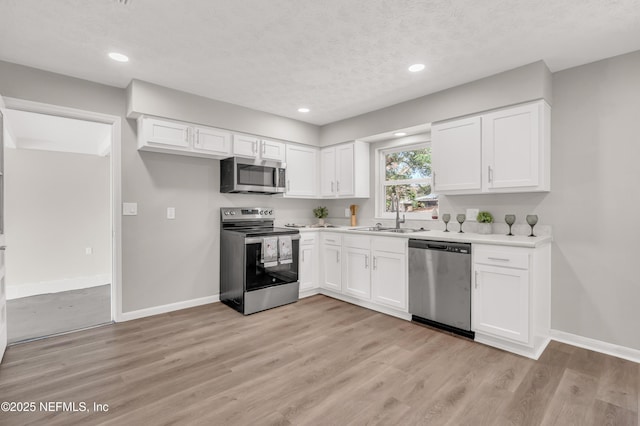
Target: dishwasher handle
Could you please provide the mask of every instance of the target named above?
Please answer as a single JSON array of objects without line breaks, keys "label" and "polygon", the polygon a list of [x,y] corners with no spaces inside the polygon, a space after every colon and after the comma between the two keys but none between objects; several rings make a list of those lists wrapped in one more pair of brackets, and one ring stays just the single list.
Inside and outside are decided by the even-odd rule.
[{"label": "dishwasher handle", "polygon": [[409,248],[420,249],[432,250],[439,251],[445,251],[457,253],[470,254],[471,252],[471,244],[467,243],[446,242],[440,241],[434,241],[413,239],[409,239]]}]

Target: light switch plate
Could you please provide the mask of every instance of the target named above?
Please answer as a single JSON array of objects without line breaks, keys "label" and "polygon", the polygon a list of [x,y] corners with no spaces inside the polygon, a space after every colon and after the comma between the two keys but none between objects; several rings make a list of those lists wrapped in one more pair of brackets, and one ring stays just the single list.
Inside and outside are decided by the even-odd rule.
[{"label": "light switch plate", "polygon": [[466,212],[466,220],[469,221],[474,221],[474,223],[477,219],[477,216],[479,212],[479,209],[475,208],[471,209],[467,209]]},{"label": "light switch plate", "polygon": [[350,217],[351,215],[350,210],[349,208],[345,208],[345,217]]},{"label": "light switch plate", "polygon": [[137,203],[129,203],[125,202],[124,204],[123,202],[123,209],[122,214],[125,216],[132,216],[137,215]]},{"label": "light switch plate", "polygon": [[168,207],[167,210],[167,219],[175,219],[175,207]]}]

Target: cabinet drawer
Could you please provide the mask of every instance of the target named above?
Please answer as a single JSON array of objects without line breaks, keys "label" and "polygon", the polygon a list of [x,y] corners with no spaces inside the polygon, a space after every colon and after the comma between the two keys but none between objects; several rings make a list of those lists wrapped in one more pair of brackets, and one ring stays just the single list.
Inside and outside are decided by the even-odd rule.
[{"label": "cabinet drawer", "polygon": [[408,238],[384,237],[373,237],[371,245],[372,250],[377,251],[390,252],[392,253],[405,254],[408,246]]},{"label": "cabinet drawer", "polygon": [[369,250],[371,246],[371,238],[366,236],[345,235],[343,238],[343,245],[346,247],[356,248]]},{"label": "cabinet drawer", "polygon": [[311,233],[301,233],[299,244],[302,245],[312,245],[315,243],[316,239],[316,235],[315,233],[309,234]]},{"label": "cabinet drawer", "polygon": [[522,269],[529,269],[529,262],[530,254],[527,249],[516,249],[494,248],[483,246],[475,248],[474,257],[474,262],[481,264],[506,267]]},{"label": "cabinet drawer", "polygon": [[341,245],[342,243],[342,236],[339,234],[335,234],[329,233],[327,234],[323,234],[322,237],[322,241],[324,244],[335,245]]}]

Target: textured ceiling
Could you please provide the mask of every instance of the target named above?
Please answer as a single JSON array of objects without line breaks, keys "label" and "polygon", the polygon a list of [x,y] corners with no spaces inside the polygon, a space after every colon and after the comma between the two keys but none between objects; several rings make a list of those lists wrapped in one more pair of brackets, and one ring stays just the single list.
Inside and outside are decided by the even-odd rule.
[{"label": "textured ceiling", "polygon": [[[640,49],[640,8],[638,0],[228,0],[131,0],[127,7],[113,0],[0,0],[0,59],[125,88],[135,78],[208,97],[317,124],[325,124],[404,101],[542,59],[554,71]],[[131,62],[123,64],[110,61],[105,54],[114,50],[130,55]],[[410,74],[406,67],[420,61],[428,66],[422,73]],[[313,111],[305,115],[296,112],[299,106],[308,106]]]}]

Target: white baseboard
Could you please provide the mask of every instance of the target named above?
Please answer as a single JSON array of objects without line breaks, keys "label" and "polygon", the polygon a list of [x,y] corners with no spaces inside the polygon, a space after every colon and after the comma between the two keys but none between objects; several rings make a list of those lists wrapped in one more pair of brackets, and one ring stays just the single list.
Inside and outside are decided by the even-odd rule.
[{"label": "white baseboard", "polygon": [[312,288],[314,289],[301,290],[299,293],[299,297],[300,299],[312,296],[318,294],[320,294],[320,289],[318,288]]},{"label": "white baseboard", "polygon": [[617,357],[638,363],[640,363],[640,350],[635,349],[609,343],[598,340],[577,335],[558,330],[551,330],[550,333],[552,339],[560,342],[609,355]]},{"label": "white baseboard", "polygon": [[214,303],[220,301],[219,294],[215,295],[179,302],[158,306],[127,312],[121,313],[117,319],[116,317],[116,322],[120,322],[132,320],[170,312],[193,307]]},{"label": "white baseboard", "polygon": [[100,275],[85,277],[79,277],[67,279],[47,281],[16,285],[7,285],[6,289],[7,293],[7,300],[22,298],[37,295],[55,293],[66,291],[88,288],[104,285],[111,284],[112,280],[109,274]]}]

